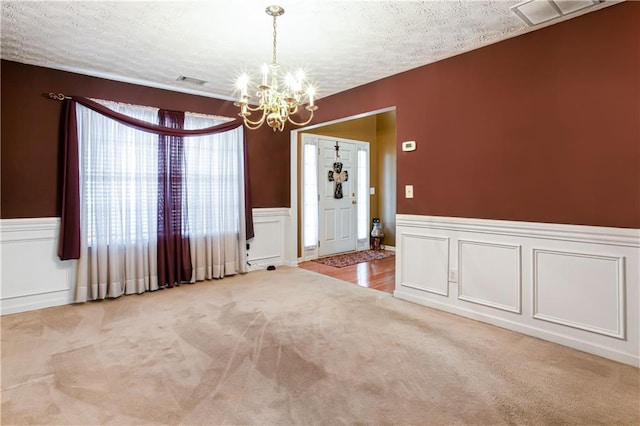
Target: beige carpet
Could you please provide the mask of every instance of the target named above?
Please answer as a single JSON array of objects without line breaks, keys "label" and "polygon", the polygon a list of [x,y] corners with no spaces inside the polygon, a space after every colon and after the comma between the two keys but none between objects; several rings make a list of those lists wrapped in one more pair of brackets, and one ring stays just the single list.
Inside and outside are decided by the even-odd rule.
[{"label": "beige carpet", "polygon": [[110,301],[62,307],[2,317],[2,424],[432,424],[640,424],[639,370],[564,347],[395,299],[389,295],[342,282],[304,270],[281,268],[273,272],[266,271]]}]

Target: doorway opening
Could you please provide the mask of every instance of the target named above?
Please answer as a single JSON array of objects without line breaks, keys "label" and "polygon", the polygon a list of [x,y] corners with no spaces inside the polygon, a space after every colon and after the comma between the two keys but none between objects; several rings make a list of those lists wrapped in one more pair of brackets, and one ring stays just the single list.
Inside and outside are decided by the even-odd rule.
[{"label": "doorway opening", "polygon": [[[291,134],[291,206],[286,247],[288,263],[294,266],[306,260],[314,259],[320,255],[317,247],[312,251],[307,250],[323,231],[305,225],[315,223],[309,216],[316,215],[316,223],[320,224],[320,184],[326,185],[330,190],[335,190],[334,182],[329,181],[325,173],[309,173],[304,175],[305,149],[309,160],[314,158],[311,153],[318,150],[318,146],[306,146],[303,140],[306,133],[319,138],[334,140],[359,141],[369,142],[369,167],[367,171],[369,182],[367,186],[357,186],[357,182],[363,182],[362,176],[354,176],[349,168],[349,178],[353,186],[347,192],[343,181],[343,199],[355,198],[357,207],[365,199],[369,202],[366,210],[356,210],[354,225],[350,232],[356,235],[356,241],[361,241],[360,245],[356,244],[355,250],[369,248],[369,238],[372,218],[380,218],[384,229],[383,247],[392,252],[395,248],[396,182],[396,141],[395,108],[391,107],[341,119],[293,130]],[[304,196],[305,186],[318,188],[316,198],[312,196]],[[320,170],[319,157],[315,157],[315,167]],[[330,151],[332,162],[335,157],[335,151]],[[365,154],[358,154],[357,145],[355,158]],[[344,215],[351,217],[349,213],[345,210]],[[363,168],[354,168],[362,173]],[[344,147],[339,143],[341,152]],[[330,218],[336,216],[331,212]]]}]

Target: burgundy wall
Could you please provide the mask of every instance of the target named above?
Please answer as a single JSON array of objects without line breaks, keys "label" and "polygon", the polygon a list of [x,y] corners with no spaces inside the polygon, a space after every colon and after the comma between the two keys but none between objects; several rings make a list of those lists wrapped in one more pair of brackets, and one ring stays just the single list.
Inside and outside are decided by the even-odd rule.
[{"label": "burgundy wall", "polygon": [[[626,2],[474,51],[363,86],[320,100],[316,123],[396,105],[397,111],[397,163],[398,213],[640,228],[640,2]],[[407,140],[417,140],[417,151],[401,152],[400,143]],[[414,199],[404,199],[405,184],[414,184]]]},{"label": "burgundy wall", "polygon": [[[60,216],[60,159],[61,153],[59,139],[61,102],[51,100],[43,95],[51,91],[169,109],[222,115],[233,117],[237,114],[237,108],[227,101],[151,88],[17,63],[3,60],[1,64],[1,177],[1,218],[49,217]],[[248,157],[250,168],[251,187],[254,207],[288,207],[290,203],[289,192],[290,179],[289,132],[273,133],[268,127],[257,131],[247,131]]]},{"label": "burgundy wall", "polygon": [[[404,194],[404,185],[413,184],[415,199],[398,198],[397,213],[640,228],[640,2],[626,2],[558,24],[319,100],[314,124],[391,106],[397,106],[397,194]],[[55,91],[146,105],[225,115],[236,114],[230,102],[160,90],[2,61],[1,218],[59,216],[59,152],[58,136],[60,103],[41,97],[44,92]],[[248,133],[254,207],[289,206],[289,132],[276,133],[267,130]],[[417,151],[403,153],[399,145],[404,140],[417,140]]]}]

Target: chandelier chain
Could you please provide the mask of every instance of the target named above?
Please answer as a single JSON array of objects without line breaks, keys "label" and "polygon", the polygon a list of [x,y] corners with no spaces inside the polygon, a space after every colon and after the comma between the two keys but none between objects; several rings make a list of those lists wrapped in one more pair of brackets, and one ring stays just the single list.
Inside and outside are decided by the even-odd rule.
[{"label": "chandelier chain", "polygon": [[273,44],[272,63],[273,65],[277,64],[276,54],[276,50],[277,46],[276,47],[277,35],[277,27],[276,20],[277,16],[273,15]]}]

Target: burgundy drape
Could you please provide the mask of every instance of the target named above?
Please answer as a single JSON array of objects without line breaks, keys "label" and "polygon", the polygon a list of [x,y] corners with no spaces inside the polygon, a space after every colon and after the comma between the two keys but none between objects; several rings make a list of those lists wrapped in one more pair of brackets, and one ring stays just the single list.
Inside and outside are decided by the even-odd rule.
[{"label": "burgundy drape", "polygon": [[76,259],[80,258],[80,200],[79,177],[79,159],[77,133],[76,105],[72,102],[64,102],[63,108],[64,126],[62,137],[63,141],[63,171],[62,208],[58,254],[61,260]]},{"label": "burgundy drape", "polygon": [[[189,245],[189,240],[187,233],[188,213],[186,199],[184,146],[182,136],[159,135],[158,154],[158,213],[157,228],[158,282],[160,286],[172,287],[176,284],[190,280],[192,272]],[[184,112],[160,110],[158,114],[160,125],[174,129],[182,129],[184,125]]]},{"label": "burgundy drape", "polygon": [[255,237],[252,211],[251,197],[250,182],[249,167],[248,158],[248,153],[245,132],[243,132],[243,145],[244,167],[244,178],[245,200],[245,222],[246,240],[249,240]]},{"label": "burgundy drape", "polygon": [[[63,110],[65,124],[63,137],[64,153],[63,187],[62,212],[58,253],[61,260],[78,259],[80,255],[80,203],[78,142],[76,116],[76,102],[112,119],[120,123],[139,130],[170,137],[195,136],[225,132],[242,126],[242,120],[236,120],[204,129],[188,130],[157,125],[136,119],[114,111],[100,104],[83,97],[74,96],[64,101]],[[244,142],[245,158],[245,188],[246,226],[247,240],[254,237],[249,182],[249,177],[245,138]]]}]

